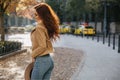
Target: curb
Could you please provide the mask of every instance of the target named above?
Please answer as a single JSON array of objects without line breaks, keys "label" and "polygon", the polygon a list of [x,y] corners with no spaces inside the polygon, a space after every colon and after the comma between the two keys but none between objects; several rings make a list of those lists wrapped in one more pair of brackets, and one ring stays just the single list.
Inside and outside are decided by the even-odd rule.
[{"label": "curb", "polygon": [[0,60],[2,60],[15,55],[20,53],[27,52],[27,49],[20,49],[22,50],[18,50],[14,52],[1,56],[0,55]]},{"label": "curb", "polygon": [[75,80],[75,79],[80,73],[83,67],[84,67],[85,61],[86,58],[84,57],[86,56],[84,52],[84,54],[82,60],[79,65],[78,68],[77,70],[76,68],[76,72],[73,72],[75,73],[71,76],[70,80]]}]

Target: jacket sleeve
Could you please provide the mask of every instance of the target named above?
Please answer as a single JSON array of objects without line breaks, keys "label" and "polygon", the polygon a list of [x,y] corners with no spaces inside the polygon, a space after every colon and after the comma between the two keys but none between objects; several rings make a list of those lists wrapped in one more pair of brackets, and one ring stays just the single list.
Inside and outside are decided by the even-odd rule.
[{"label": "jacket sleeve", "polygon": [[45,31],[43,29],[39,28],[40,29],[36,29],[35,33],[34,37],[35,35],[35,40],[36,42],[34,43],[38,44],[38,47],[32,51],[32,57],[35,58],[36,57],[45,51],[47,47],[46,44],[46,38]]}]

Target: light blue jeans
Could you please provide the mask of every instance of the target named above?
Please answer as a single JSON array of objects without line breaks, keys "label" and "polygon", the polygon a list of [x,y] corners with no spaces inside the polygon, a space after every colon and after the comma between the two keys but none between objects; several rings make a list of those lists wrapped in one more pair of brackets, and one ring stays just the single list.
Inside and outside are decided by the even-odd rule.
[{"label": "light blue jeans", "polygon": [[36,57],[34,65],[31,76],[31,80],[50,80],[51,73],[54,67],[54,64],[52,59],[50,55],[46,55],[44,56],[40,56]]}]

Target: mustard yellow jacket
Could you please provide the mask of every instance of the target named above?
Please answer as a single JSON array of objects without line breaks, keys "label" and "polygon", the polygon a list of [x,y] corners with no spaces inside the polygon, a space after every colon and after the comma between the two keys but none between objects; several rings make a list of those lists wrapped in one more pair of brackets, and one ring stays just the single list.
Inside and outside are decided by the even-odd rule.
[{"label": "mustard yellow jacket", "polygon": [[50,39],[48,35],[47,28],[46,30],[45,26],[41,23],[37,25],[35,29],[31,32],[31,36],[32,48],[32,52],[31,56],[34,58],[38,56],[42,56],[50,53],[53,53],[53,47]]}]

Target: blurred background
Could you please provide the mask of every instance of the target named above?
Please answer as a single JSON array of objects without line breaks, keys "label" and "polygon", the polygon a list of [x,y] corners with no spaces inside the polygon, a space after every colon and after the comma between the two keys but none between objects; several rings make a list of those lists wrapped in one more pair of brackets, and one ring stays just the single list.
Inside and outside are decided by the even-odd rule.
[{"label": "blurred background", "polygon": [[59,17],[61,22],[60,25],[60,33],[70,33],[79,35],[84,34],[94,35],[98,33],[103,33],[107,36],[110,33],[119,33],[120,31],[120,0],[28,0],[30,1],[26,0],[0,0],[0,26],[1,40],[5,41],[5,34],[19,33],[30,32],[36,24],[36,22],[28,17],[30,15],[27,15],[27,14],[31,8],[33,6],[41,2],[45,2],[49,4],[55,11],[56,13]]},{"label": "blurred background", "polygon": [[[70,80],[67,78],[71,78],[67,75],[72,75],[72,73],[73,69],[77,68],[76,62],[78,64],[82,64],[79,68],[77,74],[73,80],[107,80],[120,80],[120,58],[119,54],[116,54],[117,52],[120,53],[120,0],[0,0],[0,60],[0,80],[23,80],[23,74],[25,67],[29,62],[30,61],[31,47],[31,42],[30,33],[35,27],[37,23],[35,21],[32,17],[33,13],[32,10],[35,5],[40,3],[41,2],[45,2],[49,4],[54,10],[59,17],[60,19],[60,27],[59,25],[60,38],[56,43],[52,43],[54,47],[62,47],[57,49],[58,53],[54,55],[57,62],[55,64],[55,72],[53,77],[57,78],[51,80]],[[2,60],[1,58],[13,52],[16,52],[15,54],[19,53],[18,55],[11,57],[13,58],[9,58],[8,59],[9,55],[6,60]],[[24,51],[22,50],[27,51],[22,54],[19,54],[23,52],[17,52],[18,51]],[[96,42],[101,42],[104,44],[99,44]],[[66,78],[66,79],[62,76],[63,74]],[[80,51],[78,51],[72,50],[75,49]],[[10,79],[13,78],[15,79]]]}]

